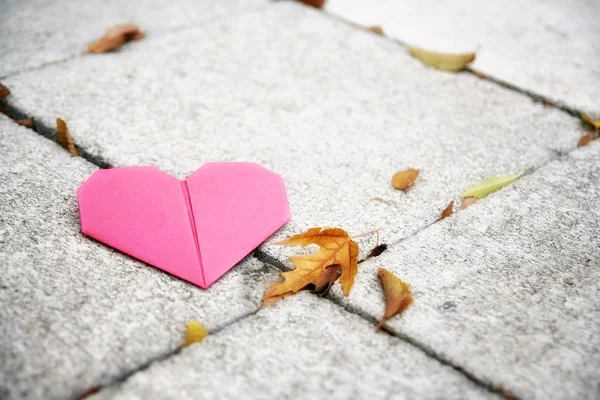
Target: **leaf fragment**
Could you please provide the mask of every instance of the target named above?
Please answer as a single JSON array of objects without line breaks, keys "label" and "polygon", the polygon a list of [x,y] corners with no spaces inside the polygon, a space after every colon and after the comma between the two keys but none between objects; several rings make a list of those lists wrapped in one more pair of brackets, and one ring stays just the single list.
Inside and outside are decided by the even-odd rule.
[{"label": "leaf fragment", "polygon": [[388,246],[386,243],[381,243],[373,248],[365,258],[361,262],[369,259],[374,257],[378,257],[380,255],[386,250],[387,250]]},{"label": "leaf fragment", "polygon": [[579,139],[578,143],[578,147],[581,147],[586,145],[595,139],[595,135],[590,133],[584,135]]},{"label": "leaf fragment", "polygon": [[385,36],[385,34],[381,26],[377,25],[372,25],[374,26],[369,26],[365,27],[365,29],[380,36]]},{"label": "leaf fragment", "polygon": [[595,128],[595,129],[597,133],[599,129],[600,131],[600,120],[593,120],[590,116],[585,113],[582,113],[582,118],[584,122],[590,125]]},{"label": "leaf fragment", "polygon": [[0,84],[0,99],[3,99],[10,95],[11,93],[10,89],[1,83]]},{"label": "leaf fragment", "polygon": [[30,128],[30,129],[34,129],[34,123],[33,119],[29,118],[30,119],[25,119],[15,120],[16,123],[23,126]]},{"label": "leaf fragment", "polygon": [[438,220],[439,221],[444,219],[452,215],[453,212],[454,200],[451,200],[451,201],[448,205],[442,212]]},{"label": "leaf fragment", "polygon": [[393,175],[392,179],[392,183],[393,187],[399,190],[404,190],[409,188],[414,182],[418,176],[420,171],[417,169],[409,168],[409,169],[397,172]]},{"label": "leaf fragment", "polygon": [[425,64],[441,70],[456,72],[463,70],[468,64],[475,60],[476,56],[474,52],[462,53],[442,53],[436,52],[413,46],[409,46],[408,51],[411,55],[418,59]]},{"label": "leaf fragment", "polygon": [[196,321],[190,321],[186,323],[186,335],[185,340],[182,347],[186,347],[194,343],[200,342],[208,336],[208,332],[203,325]]},{"label": "leaf fragment", "polygon": [[120,24],[108,29],[105,35],[88,46],[87,53],[104,53],[118,48],[128,42],[135,40],[139,40],[145,37],[145,33],[141,31],[137,25],[133,24]]},{"label": "leaf fragment", "polygon": [[407,309],[413,302],[412,294],[409,286],[391,272],[383,268],[379,268],[378,273],[384,292],[386,304],[384,315],[376,327],[377,332],[387,320]]},{"label": "leaf fragment", "polygon": [[475,203],[476,203],[477,199],[478,198],[472,197],[468,197],[466,198],[465,198],[462,204],[461,209],[464,209],[470,206]]},{"label": "leaf fragment", "polygon": [[310,6],[317,8],[322,8],[324,5],[326,1],[327,0],[299,0],[303,3]]},{"label": "leaf fragment", "polygon": [[335,264],[339,264],[341,268],[341,275],[340,279],[343,292],[347,297],[352,287],[357,270],[357,259],[359,251],[358,246],[343,229],[335,228],[322,228],[316,227],[277,243],[283,245],[305,247],[312,244],[320,246],[318,251],[310,255],[294,256],[289,259],[297,266],[294,270],[282,273],[285,280],[277,285],[271,293],[272,296],[281,295],[290,292],[294,293],[302,289],[308,284],[312,284],[316,287],[322,272],[328,267]]},{"label": "leaf fragment", "polygon": [[480,199],[485,197],[492,193],[497,191],[519,179],[523,174],[524,174],[525,170],[524,168],[520,173],[514,175],[504,176],[496,176],[485,179],[484,181],[476,185],[470,187],[461,194],[461,197],[465,198],[468,197],[474,197]]},{"label": "leaf fragment", "polygon": [[57,118],[56,122],[57,128],[57,136],[58,140],[62,147],[68,150],[72,156],[78,156],[74,143],[67,126],[66,122],[60,118]]}]

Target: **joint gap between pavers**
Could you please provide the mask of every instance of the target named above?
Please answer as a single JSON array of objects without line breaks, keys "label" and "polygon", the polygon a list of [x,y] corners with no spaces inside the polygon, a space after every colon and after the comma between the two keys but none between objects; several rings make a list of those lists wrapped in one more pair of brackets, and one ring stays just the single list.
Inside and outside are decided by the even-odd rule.
[{"label": "joint gap between pavers", "polygon": [[[568,106],[564,104],[558,104],[553,100],[529,90],[517,86],[510,83],[478,71],[467,66],[464,71],[456,73],[464,73],[471,74],[479,78],[500,86],[508,90],[512,91],[529,98],[534,102],[544,105],[549,105],[559,110],[577,118],[581,119],[582,111]],[[366,26],[360,24],[346,19],[340,16],[328,13],[324,10],[318,10],[326,17],[351,27],[362,31],[366,31]],[[384,40],[396,45],[400,45],[405,50],[411,45],[401,39],[383,36],[370,32],[380,40]],[[276,2],[285,0],[271,0]],[[296,2],[299,0],[287,0]],[[310,8],[310,6],[305,6]]]},{"label": "joint gap between pavers", "polygon": [[[269,6],[269,2],[258,6],[245,8],[241,8],[238,13],[232,14],[227,14],[216,17],[204,19],[202,18],[197,21],[192,22],[171,28],[170,30],[154,33],[150,32],[153,37],[161,37],[184,31],[198,27],[200,23],[219,21],[249,12],[259,11]],[[89,54],[85,52],[86,48],[82,48],[80,53],[68,56],[64,58],[60,58],[56,60],[46,62],[40,65],[26,68],[0,77],[1,80],[18,76],[29,72],[43,69],[50,66],[63,64],[85,57],[97,57],[100,55],[94,54]],[[99,39],[105,32],[99,32],[97,39]],[[143,26],[139,28],[146,33]],[[106,29],[111,28],[108,25]]]},{"label": "joint gap between pavers", "polygon": [[284,272],[289,270],[285,263],[270,255],[262,251],[259,246],[259,248],[255,249],[252,255],[259,261],[272,266]]},{"label": "joint gap between pavers", "polygon": [[[5,102],[0,104],[0,111],[13,120],[32,118],[34,122],[32,130],[45,138],[59,144],[57,137],[56,129],[50,127],[43,123],[39,122],[39,119],[34,116],[27,114]],[[108,169],[113,167],[101,157],[92,154],[75,144],[76,150],[80,157],[101,169]]]},{"label": "joint gap between pavers", "polygon": [[[432,349],[422,343],[407,335],[394,331],[388,327],[383,329],[389,334],[421,351],[427,356],[437,361],[443,366],[452,368],[474,384],[490,392],[511,400],[518,400],[519,398],[504,388],[500,386],[478,378],[467,370],[444,357],[439,354]],[[338,303],[332,298],[326,295],[325,299],[335,304],[343,309],[347,312],[358,316],[372,324],[374,330],[378,322],[376,318],[350,306]]]},{"label": "joint gap between pavers", "polygon": [[[181,345],[174,349],[150,359],[136,367],[125,372],[108,383],[101,386],[93,386],[82,393],[81,393],[74,397],[78,399],[86,397],[86,393],[97,393],[119,385],[124,383],[133,376],[150,368],[153,364],[165,361],[179,354],[184,349]],[[235,324],[240,321],[257,313],[261,308],[257,308],[256,310],[245,313],[209,331],[209,335],[217,334],[226,328]]]}]

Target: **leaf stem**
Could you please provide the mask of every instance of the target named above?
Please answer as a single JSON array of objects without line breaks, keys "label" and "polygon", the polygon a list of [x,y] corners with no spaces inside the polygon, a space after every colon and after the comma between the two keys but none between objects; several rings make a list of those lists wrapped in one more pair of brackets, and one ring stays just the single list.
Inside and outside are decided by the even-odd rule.
[{"label": "leaf stem", "polygon": [[[352,239],[361,237],[368,236],[373,234],[377,234],[378,235],[378,232],[383,228],[380,226],[368,232],[363,233],[351,236],[349,237],[352,238]],[[379,236],[377,236],[378,237],[379,239]]]}]

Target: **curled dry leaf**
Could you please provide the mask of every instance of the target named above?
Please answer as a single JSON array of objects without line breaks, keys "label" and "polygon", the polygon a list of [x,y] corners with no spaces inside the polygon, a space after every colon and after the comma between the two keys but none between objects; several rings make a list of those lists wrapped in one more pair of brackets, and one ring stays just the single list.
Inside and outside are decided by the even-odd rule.
[{"label": "curled dry leaf", "polygon": [[475,52],[463,53],[440,53],[412,46],[408,46],[408,50],[410,54],[425,64],[442,70],[455,72],[463,70],[465,67],[475,59]]},{"label": "curled dry leaf", "polygon": [[442,212],[438,220],[439,221],[444,219],[452,215],[453,212],[454,200],[451,200],[451,201],[448,205]]},{"label": "curled dry leaf", "polygon": [[408,308],[413,302],[412,294],[409,286],[389,271],[383,268],[378,268],[378,275],[383,287],[386,305],[385,312],[383,317],[376,327],[377,332],[387,320]]},{"label": "curled dry leaf", "polygon": [[367,261],[369,258],[377,257],[383,253],[388,247],[388,245],[384,243],[380,244],[379,244],[373,248],[365,258],[357,262],[360,263]]},{"label": "curled dry leaf", "polygon": [[324,5],[326,1],[327,0],[299,0],[303,3],[310,6],[317,8],[322,8]]},{"label": "curled dry leaf", "polygon": [[469,197],[474,197],[480,199],[485,197],[492,193],[497,191],[519,179],[524,173],[526,169],[524,169],[519,173],[514,175],[506,176],[496,176],[485,179],[484,181],[467,189],[467,190],[460,195],[464,198]]},{"label": "curled dry leaf", "polygon": [[108,29],[105,35],[88,46],[87,53],[104,53],[118,48],[129,41],[142,39],[145,35],[145,33],[139,30],[138,26],[134,24],[120,24]]},{"label": "curled dry leaf", "polygon": [[1,83],[0,84],[0,99],[1,99],[5,98],[11,94],[11,93],[10,89]]},{"label": "curled dry leaf", "polygon": [[579,141],[578,142],[578,147],[581,147],[586,145],[590,142],[595,139],[595,135],[590,133],[588,133],[581,137]]},{"label": "curled dry leaf", "polygon": [[203,325],[198,322],[194,321],[190,321],[186,323],[186,335],[185,340],[182,347],[186,347],[194,343],[200,342],[208,336],[208,332]]},{"label": "curled dry leaf", "polygon": [[74,143],[67,126],[66,122],[60,118],[57,118],[56,122],[57,126],[57,136],[58,140],[62,147],[68,150],[72,156],[78,156]]},{"label": "curled dry leaf", "polygon": [[468,197],[466,198],[465,198],[462,204],[461,209],[464,209],[477,202],[477,198],[473,197]]},{"label": "curled dry leaf", "polygon": [[417,169],[409,168],[409,169],[397,172],[393,175],[392,180],[392,184],[396,189],[400,190],[404,190],[410,187],[414,182],[418,176],[420,171]]},{"label": "curled dry leaf", "polygon": [[384,32],[381,26],[377,25],[372,25],[374,26],[367,26],[366,29],[367,30],[372,32],[376,34],[381,36],[385,36]]},{"label": "curled dry leaf", "polygon": [[344,230],[337,228],[312,228],[305,232],[291,237],[278,243],[279,245],[300,246],[304,247],[313,244],[320,246],[315,254],[290,257],[290,260],[297,266],[294,270],[282,273],[284,280],[268,287],[263,302],[274,296],[285,296],[296,292],[311,284],[316,288],[320,286],[325,279],[320,276],[330,266],[338,264],[342,270],[340,279],[343,292],[348,295],[353,285],[357,269],[358,246]]}]

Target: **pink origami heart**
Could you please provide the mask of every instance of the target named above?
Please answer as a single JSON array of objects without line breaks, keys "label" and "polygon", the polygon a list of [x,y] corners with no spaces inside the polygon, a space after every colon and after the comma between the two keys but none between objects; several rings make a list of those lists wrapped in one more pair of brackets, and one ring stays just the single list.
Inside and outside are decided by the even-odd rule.
[{"label": "pink origami heart", "polygon": [[99,170],[80,186],[78,193],[82,232],[110,246],[203,288],[207,288],[288,221],[291,215],[283,181],[279,176],[255,163],[207,163],[182,182],[154,167],[134,167]]}]

